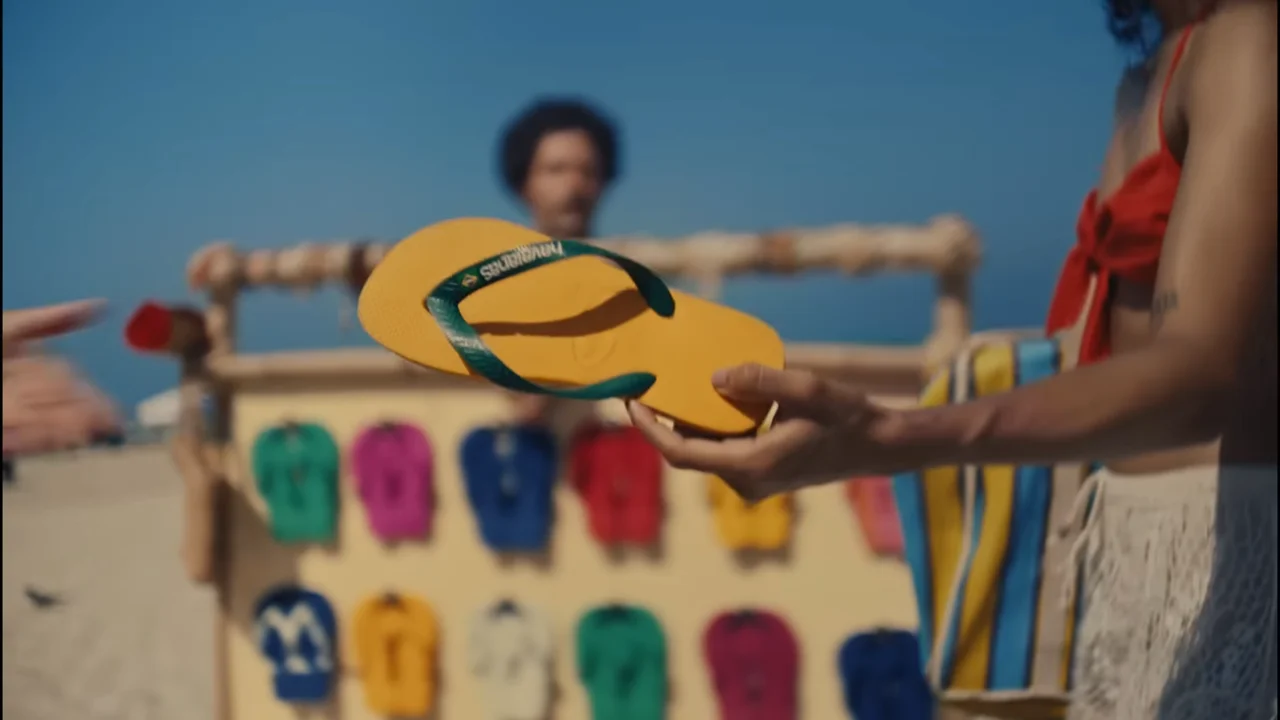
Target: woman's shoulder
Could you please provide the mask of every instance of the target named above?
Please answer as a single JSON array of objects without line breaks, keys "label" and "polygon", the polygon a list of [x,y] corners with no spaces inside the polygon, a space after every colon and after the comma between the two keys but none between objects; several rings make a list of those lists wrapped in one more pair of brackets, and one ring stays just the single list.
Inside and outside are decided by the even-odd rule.
[{"label": "woman's shoulder", "polygon": [[1222,0],[1200,25],[1192,42],[1191,52],[1203,62],[1214,58],[1254,56],[1269,54],[1273,64],[1275,60],[1277,37],[1277,0]]},{"label": "woman's shoulder", "polygon": [[1190,68],[1188,74],[1188,98],[1193,104],[1199,101],[1208,106],[1229,102],[1236,104],[1252,95],[1252,104],[1271,98],[1270,104],[1274,106],[1277,53],[1277,0],[1222,0],[1204,20],[1196,32],[1187,51]]},{"label": "woman's shoulder", "polygon": [[[1228,25],[1240,22],[1256,25],[1256,21],[1276,18],[1277,8],[1277,0],[1218,0],[1211,12],[1205,16],[1204,25]],[[1277,28],[1272,22],[1268,27],[1258,27],[1259,30],[1270,30],[1270,36],[1275,37]]]}]

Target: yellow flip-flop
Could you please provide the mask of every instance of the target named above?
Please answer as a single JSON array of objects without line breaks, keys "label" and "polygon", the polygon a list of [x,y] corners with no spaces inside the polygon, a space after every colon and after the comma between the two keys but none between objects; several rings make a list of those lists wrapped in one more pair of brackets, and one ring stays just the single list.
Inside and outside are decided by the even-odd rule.
[{"label": "yellow flip-flop", "polygon": [[704,431],[727,435],[749,432],[762,424],[770,408],[730,403],[712,388],[711,375],[717,370],[749,362],[782,369],[785,349],[776,331],[764,322],[745,313],[670,289],[648,267],[590,244],[551,238],[515,224],[495,219],[458,219],[438,223],[417,232],[395,245],[371,273],[359,298],[358,317],[372,339],[410,362],[447,373],[482,378],[508,389],[575,399],[635,398],[661,415]]}]

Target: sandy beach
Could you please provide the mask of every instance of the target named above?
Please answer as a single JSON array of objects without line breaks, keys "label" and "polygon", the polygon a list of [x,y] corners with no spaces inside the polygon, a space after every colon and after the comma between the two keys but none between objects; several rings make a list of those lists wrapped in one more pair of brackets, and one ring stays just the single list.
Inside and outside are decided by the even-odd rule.
[{"label": "sandy beach", "polygon": [[[212,592],[187,582],[178,559],[182,483],[162,447],[137,447],[23,460],[19,463],[16,484],[3,489],[3,717],[18,720],[200,720],[212,717]],[[27,594],[56,597],[57,603],[41,608]]]}]

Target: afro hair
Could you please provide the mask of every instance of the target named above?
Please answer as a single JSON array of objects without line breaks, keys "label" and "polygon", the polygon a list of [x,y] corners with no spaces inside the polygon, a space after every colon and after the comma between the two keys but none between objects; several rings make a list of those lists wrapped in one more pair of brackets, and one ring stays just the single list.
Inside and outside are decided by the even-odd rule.
[{"label": "afro hair", "polygon": [[544,98],[535,101],[509,122],[502,133],[499,154],[499,168],[503,181],[510,192],[519,196],[523,191],[534,155],[541,140],[547,134],[568,130],[581,130],[589,136],[599,156],[603,183],[607,186],[617,178],[619,169],[617,130],[613,122],[589,104],[581,100],[568,98]]},{"label": "afro hair", "polygon": [[1149,0],[1105,0],[1104,5],[1107,15],[1107,26],[1109,31],[1119,44],[1134,55],[1134,59],[1140,62],[1148,60],[1160,41],[1160,36]]}]

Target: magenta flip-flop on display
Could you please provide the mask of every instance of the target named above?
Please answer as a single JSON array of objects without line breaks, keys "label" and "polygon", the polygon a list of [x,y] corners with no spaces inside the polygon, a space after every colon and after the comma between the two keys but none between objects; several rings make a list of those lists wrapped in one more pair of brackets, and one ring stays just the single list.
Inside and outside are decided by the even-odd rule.
[{"label": "magenta flip-flop on display", "polygon": [[397,422],[386,422],[366,428],[356,437],[351,450],[353,473],[359,494],[365,506],[370,528],[376,536],[385,541],[420,538],[429,533],[433,500],[433,452],[426,435],[413,425]]}]

